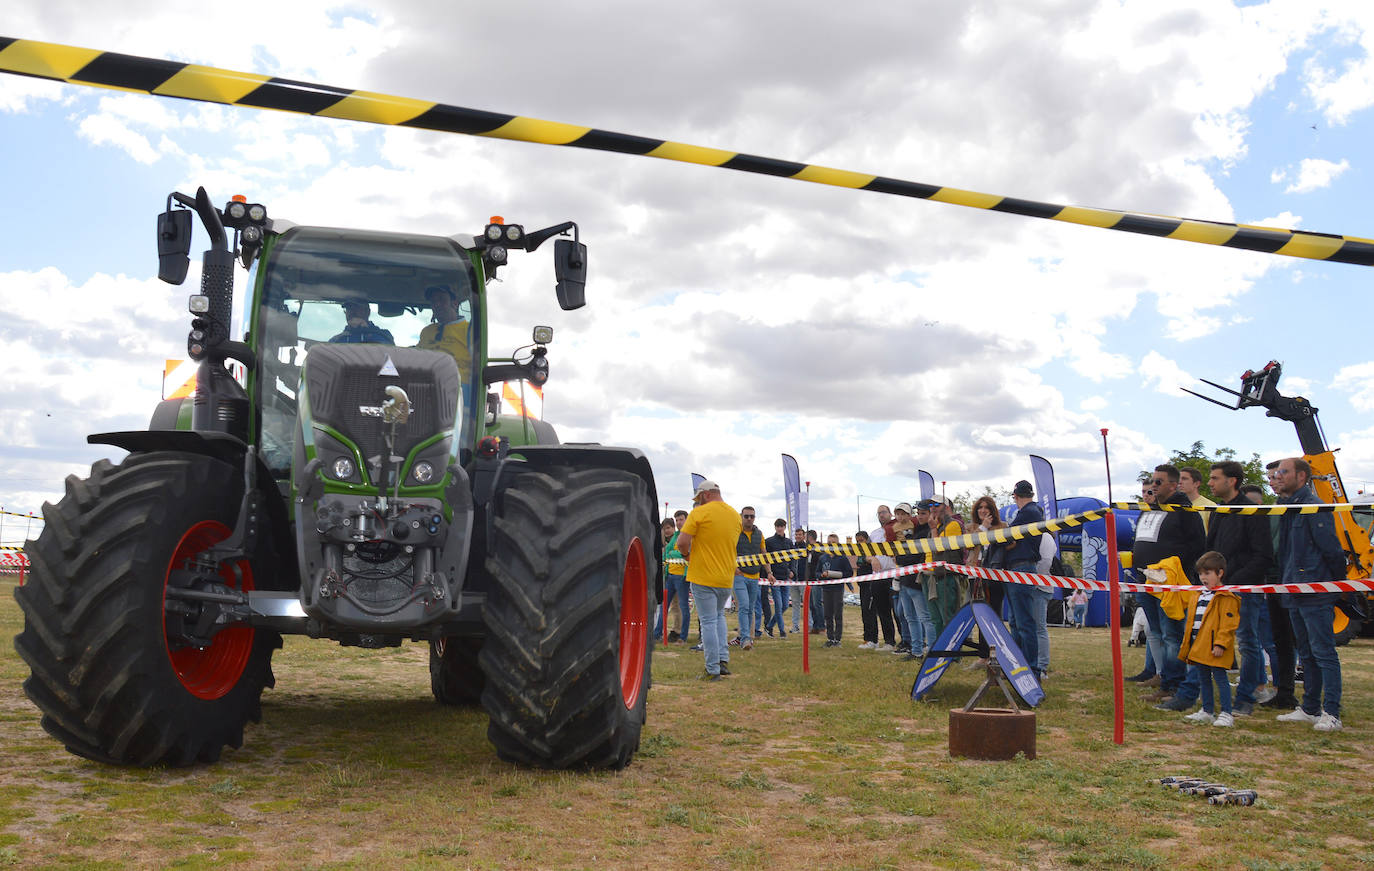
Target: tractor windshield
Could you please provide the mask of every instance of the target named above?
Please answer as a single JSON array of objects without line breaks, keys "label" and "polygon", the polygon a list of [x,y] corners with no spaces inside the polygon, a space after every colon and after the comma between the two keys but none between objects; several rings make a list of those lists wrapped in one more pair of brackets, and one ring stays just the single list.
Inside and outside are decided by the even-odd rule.
[{"label": "tractor windshield", "polygon": [[463,431],[458,442],[466,446],[472,438],[472,397],[482,395],[476,383],[483,362],[476,274],[465,252],[450,240],[439,237],[319,228],[293,228],[278,239],[265,263],[262,291],[253,329],[260,361],[257,383],[261,413],[261,455],[273,472],[284,477],[290,470],[301,368],[312,346],[324,343],[361,343],[428,348],[454,356],[463,382]]}]

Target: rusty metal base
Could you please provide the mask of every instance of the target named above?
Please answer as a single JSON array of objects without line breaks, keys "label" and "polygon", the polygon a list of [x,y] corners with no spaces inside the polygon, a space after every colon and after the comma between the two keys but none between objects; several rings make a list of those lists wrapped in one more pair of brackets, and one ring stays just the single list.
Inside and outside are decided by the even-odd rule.
[{"label": "rusty metal base", "polygon": [[1013,759],[1020,751],[1028,759],[1036,759],[1036,714],[1032,711],[977,708],[968,711],[956,708],[950,710],[949,725],[949,752],[951,756],[985,760],[1000,760]]}]

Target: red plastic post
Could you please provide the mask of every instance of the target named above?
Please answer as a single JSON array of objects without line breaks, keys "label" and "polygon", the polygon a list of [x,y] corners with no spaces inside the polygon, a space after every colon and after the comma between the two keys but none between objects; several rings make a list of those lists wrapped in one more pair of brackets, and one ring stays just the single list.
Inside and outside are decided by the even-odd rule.
[{"label": "red plastic post", "polygon": [[[668,605],[667,596],[665,590],[664,600],[662,604],[662,640],[664,644],[668,644]],[[686,630],[686,625],[683,630]]]},{"label": "red plastic post", "polygon": [[1112,651],[1114,697],[1114,743],[1120,745],[1124,743],[1124,689],[1122,655],[1120,643],[1120,611],[1121,607],[1120,588],[1120,563],[1117,545],[1115,514],[1109,509],[1105,517],[1110,586],[1109,599],[1110,640]]},{"label": "red plastic post", "polygon": [[804,674],[809,674],[809,648],[810,626],[810,607],[811,585],[806,583],[803,592],[803,621],[801,625],[803,658],[802,656]]}]

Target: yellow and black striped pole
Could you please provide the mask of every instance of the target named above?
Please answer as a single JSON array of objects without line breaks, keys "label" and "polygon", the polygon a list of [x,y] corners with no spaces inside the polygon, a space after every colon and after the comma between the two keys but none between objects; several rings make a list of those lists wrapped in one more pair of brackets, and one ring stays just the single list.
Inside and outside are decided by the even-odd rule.
[{"label": "yellow and black striped pole", "polygon": [[345,89],[211,67],[0,36],[0,71],[52,80],[169,97],[478,136],[630,154],[736,170],[1185,241],[1318,260],[1374,266],[1374,239],[1055,204],[904,180],[574,125],[365,91]]}]

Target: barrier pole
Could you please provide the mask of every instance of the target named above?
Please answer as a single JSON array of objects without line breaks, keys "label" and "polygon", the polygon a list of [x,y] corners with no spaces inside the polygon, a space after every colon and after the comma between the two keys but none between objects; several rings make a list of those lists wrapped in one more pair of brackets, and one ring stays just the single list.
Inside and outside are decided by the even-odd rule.
[{"label": "barrier pole", "polygon": [[809,666],[810,611],[811,584],[805,584],[803,592],[803,620],[801,628],[802,637],[803,673],[809,675],[810,671]]},{"label": "barrier pole", "polygon": [[[1116,527],[1114,511],[1109,508],[1106,513],[1105,522],[1109,568],[1109,634],[1112,650],[1114,702],[1113,741],[1119,745],[1124,744],[1124,689],[1122,656],[1120,642],[1120,563],[1117,545]],[[1107,438],[1109,429],[1104,427],[1100,429],[1103,442],[1109,504],[1113,501]]]},{"label": "barrier pole", "polygon": [[661,625],[662,631],[662,642],[666,645],[668,642],[668,617],[669,609],[667,593],[665,590],[662,606],[662,621]]},{"label": "barrier pole", "polygon": [[1105,520],[1106,528],[1110,589],[1109,596],[1110,630],[1109,634],[1112,650],[1114,701],[1114,722],[1113,741],[1119,745],[1124,744],[1124,691],[1122,653],[1120,642],[1120,621],[1121,605],[1120,582],[1120,562],[1117,546],[1115,512],[1108,509]]}]

